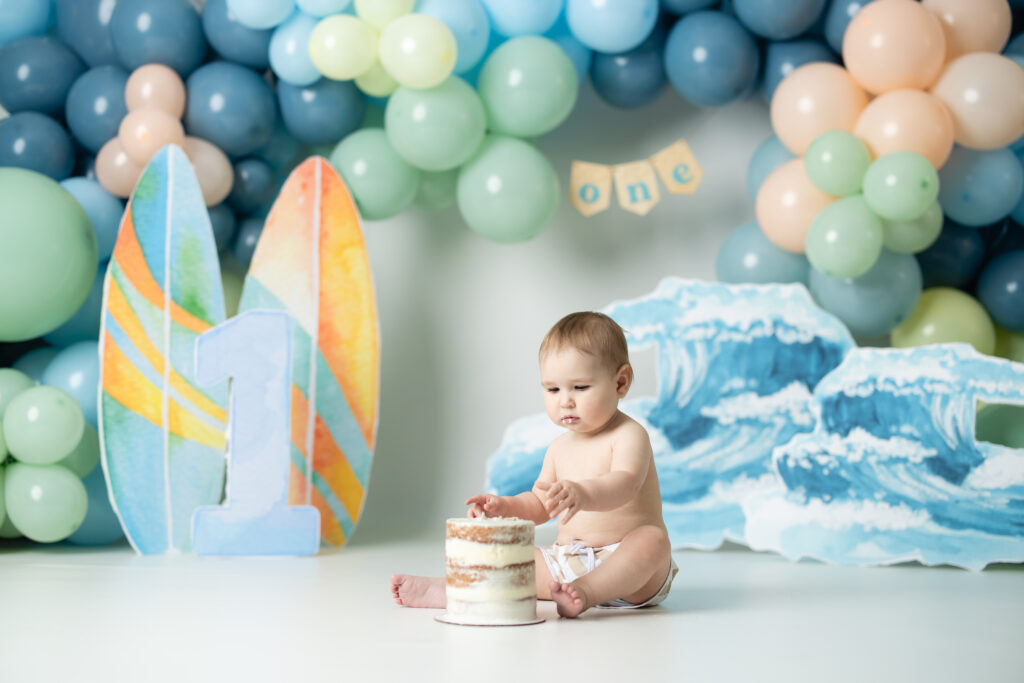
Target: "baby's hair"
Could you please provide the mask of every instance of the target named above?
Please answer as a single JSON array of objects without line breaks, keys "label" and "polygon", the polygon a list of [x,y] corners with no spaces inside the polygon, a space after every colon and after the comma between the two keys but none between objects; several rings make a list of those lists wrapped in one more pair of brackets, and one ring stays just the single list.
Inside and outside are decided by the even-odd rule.
[{"label": "baby's hair", "polygon": [[613,319],[602,313],[586,311],[568,314],[557,322],[547,333],[541,343],[538,354],[543,359],[549,352],[570,347],[598,358],[609,365],[613,371],[629,363],[627,344],[623,330]]}]

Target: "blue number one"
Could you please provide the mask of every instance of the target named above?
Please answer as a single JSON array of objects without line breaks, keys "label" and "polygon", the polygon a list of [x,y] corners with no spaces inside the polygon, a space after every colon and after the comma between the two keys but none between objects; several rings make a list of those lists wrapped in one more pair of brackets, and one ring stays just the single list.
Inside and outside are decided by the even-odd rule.
[{"label": "blue number one", "polygon": [[229,320],[204,333],[196,341],[196,379],[202,386],[232,378],[228,425],[228,469],[226,503],[221,506],[204,506],[196,509],[192,517],[193,551],[196,555],[307,555],[317,553],[320,536],[320,514],[315,507],[305,505],[289,506],[287,501],[290,449],[291,345],[290,319],[286,313],[272,311],[250,311]]}]

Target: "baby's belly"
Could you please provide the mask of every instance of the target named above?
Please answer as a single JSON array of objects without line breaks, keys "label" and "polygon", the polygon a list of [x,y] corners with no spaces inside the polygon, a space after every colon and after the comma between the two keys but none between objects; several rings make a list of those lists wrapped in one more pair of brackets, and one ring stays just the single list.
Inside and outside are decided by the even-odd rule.
[{"label": "baby's belly", "polygon": [[574,516],[568,524],[559,524],[558,544],[567,544],[575,540],[592,547],[604,546],[619,542],[633,529],[646,525],[652,525],[664,528],[664,523],[660,514],[648,513],[638,510],[625,513],[620,510],[609,512],[581,512]]}]

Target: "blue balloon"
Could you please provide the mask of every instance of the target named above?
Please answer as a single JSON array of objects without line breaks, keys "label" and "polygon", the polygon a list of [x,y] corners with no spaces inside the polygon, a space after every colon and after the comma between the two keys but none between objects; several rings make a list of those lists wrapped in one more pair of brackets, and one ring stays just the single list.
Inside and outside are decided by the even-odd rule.
[{"label": "blue balloon", "polygon": [[593,51],[579,41],[572,33],[568,25],[564,10],[553,27],[544,36],[560,46],[573,63],[581,82],[589,72],[592,63]]},{"label": "blue balloon", "polygon": [[209,141],[231,156],[242,156],[253,152],[268,141],[273,131],[276,114],[273,93],[268,83],[255,72],[245,67],[227,62],[217,61],[202,65],[187,80],[187,104],[184,123],[189,134]]},{"label": "blue balloon", "polygon": [[296,4],[301,11],[316,17],[323,17],[335,14],[343,13],[350,8],[351,0],[296,0]]},{"label": "blue balloon", "polygon": [[13,363],[11,367],[27,375],[36,382],[41,383],[43,374],[49,364],[56,356],[60,352],[56,348],[45,346],[30,350],[22,355]]},{"label": "blue balloon", "polygon": [[241,222],[237,232],[232,250],[232,254],[237,262],[246,270],[250,263],[265,222],[265,217],[251,217]]},{"label": "blue balloon", "polygon": [[110,0],[57,0],[56,7],[57,32],[62,41],[74,50],[82,60],[91,67],[106,65],[120,65],[111,37],[110,24],[115,4]]},{"label": "blue balloon", "polygon": [[1024,331],[1024,249],[1002,253],[985,266],[979,278],[977,288],[978,298],[996,323],[1013,332]]},{"label": "blue balloon", "polygon": [[226,201],[237,214],[244,215],[255,213],[265,208],[270,208],[266,205],[273,199],[276,180],[273,170],[265,161],[254,157],[249,157],[238,161],[234,165],[234,183]]},{"label": "blue balloon", "polygon": [[733,0],[733,8],[739,20],[754,34],[775,41],[789,40],[805,32],[815,24],[825,7],[826,0]]},{"label": "blue balloon", "polygon": [[614,106],[624,108],[633,108],[642,106],[654,100],[664,87],[667,82],[662,54],[667,30],[660,25],[641,45],[629,51],[618,54],[597,53],[593,58],[591,69],[591,79],[595,89],[604,101]]},{"label": "blue balloon", "polygon": [[43,35],[47,30],[51,21],[51,3],[47,0],[6,0],[0,3],[0,46],[23,37]]},{"label": "blue balloon", "polygon": [[1003,50],[1003,54],[1007,56],[1011,56],[1015,55],[1020,56],[1024,56],[1024,33],[1019,33],[1011,39]]},{"label": "blue balloon", "polygon": [[309,51],[309,37],[319,21],[316,17],[300,12],[295,12],[289,19],[274,29],[269,44],[269,64],[280,80],[298,86],[309,85],[320,79],[321,75],[313,63]]},{"label": "blue balloon", "polygon": [[786,251],[773,244],[765,236],[756,221],[750,221],[736,228],[725,241],[719,250],[716,261],[716,275],[720,281],[730,283],[808,283],[810,265],[806,256]]},{"label": "blue balloon", "polygon": [[95,428],[97,424],[97,409],[99,378],[99,363],[98,340],[77,342],[60,351],[48,364],[42,376],[42,383],[61,389],[71,395],[82,409],[86,421]]},{"label": "blue balloon", "polygon": [[264,69],[269,66],[268,52],[272,33],[269,29],[252,29],[242,24],[228,11],[227,0],[206,0],[202,10],[201,21],[207,39],[212,47],[222,58],[254,68]]},{"label": "blue balloon", "polygon": [[74,165],[74,152],[70,135],[53,119],[46,115],[30,111],[22,111],[0,121],[0,166],[15,166],[36,171],[59,181],[69,176]]},{"label": "blue balloon", "polygon": [[683,14],[699,10],[711,8],[718,3],[718,0],[661,0],[661,5],[663,10],[676,14]]},{"label": "blue balloon", "polygon": [[245,26],[255,29],[265,29],[274,27],[282,23],[291,15],[295,8],[294,0],[260,0],[255,2],[251,0],[228,0],[228,6],[233,15]]},{"label": "blue balloon", "polygon": [[75,198],[85,211],[91,222],[97,239],[98,261],[102,263],[110,258],[117,236],[125,202],[106,191],[96,180],[83,177],[73,177],[63,180],[60,184]]},{"label": "blue balloon", "polygon": [[359,128],[364,116],[366,104],[362,94],[351,81],[336,81],[324,78],[311,85],[301,87],[282,82],[278,83],[278,100],[283,121],[288,131],[303,143],[311,145],[333,144]]},{"label": "blue balloon", "polygon": [[100,464],[81,480],[87,492],[88,503],[85,517],[79,528],[66,539],[70,543],[82,546],[101,546],[110,544],[124,536],[119,520],[110,503],[103,469]]},{"label": "blue balloon", "polygon": [[99,337],[102,310],[103,288],[103,282],[106,271],[107,263],[102,263],[99,268],[97,275],[84,302],[70,318],[57,328],[43,336],[44,340],[55,347],[63,348],[82,341],[97,341]]},{"label": "blue balloon", "polygon": [[923,283],[925,288],[940,286],[959,288],[967,288],[974,279],[985,257],[986,250],[982,235],[977,229],[965,227],[947,219],[938,238],[931,246],[915,255],[922,270]]},{"label": "blue balloon", "polygon": [[9,112],[32,111],[55,115],[62,113],[68,92],[75,81],[85,70],[85,66],[79,58],[58,39],[47,36],[33,36],[16,40],[0,47],[0,102]]},{"label": "blue balloon", "polygon": [[917,304],[922,291],[922,272],[913,255],[895,253],[883,248],[878,260],[872,268],[859,277],[850,279],[834,279],[814,269],[810,272],[810,291],[821,307],[835,315],[846,325],[854,336],[865,338],[875,337],[887,334],[910,316]]},{"label": "blue balloon", "polygon": [[771,172],[796,156],[779,140],[778,136],[772,135],[761,143],[755,151],[748,166],[746,178],[746,184],[748,195],[755,202],[760,188],[764,181]]},{"label": "blue balloon", "polygon": [[765,63],[763,87],[763,93],[765,101],[770,102],[775,89],[781,80],[798,67],[808,63],[819,62],[839,63],[839,57],[820,41],[812,39],[805,39],[768,43],[765,52]]},{"label": "blue balloon", "polygon": [[297,139],[289,133],[282,121],[278,120],[275,125],[273,133],[267,143],[254,153],[269,163],[275,170],[292,168],[300,152],[301,145]]},{"label": "blue balloon", "polygon": [[[479,0],[422,0],[416,12],[434,17],[446,25],[452,33],[457,44],[456,61],[452,72],[457,75],[465,73],[481,61],[486,51],[492,23]],[[559,0],[552,5],[561,6],[563,0]]]},{"label": "blue balloon", "polygon": [[68,127],[76,140],[95,155],[109,139],[117,136],[120,123],[126,114],[125,89],[129,74],[119,66],[105,65],[90,69],[79,77],[70,88],[64,110]]},{"label": "blue balloon", "polygon": [[956,145],[946,162],[939,171],[940,185],[938,200],[945,214],[951,219],[964,225],[975,227],[993,223],[1006,217],[1016,207],[1024,190],[1024,170],[1019,159],[1007,148],[988,150],[975,150]]},{"label": "blue balloon", "polygon": [[110,32],[115,51],[121,64],[131,71],[145,64],[158,63],[168,66],[184,78],[202,62],[207,47],[199,14],[186,0],[118,0],[110,22]]},{"label": "blue balloon", "polygon": [[842,41],[847,27],[852,18],[867,4],[872,0],[831,0],[825,13],[824,32],[826,41],[834,52],[841,54],[842,50]]},{"label": "blue balloon", "polygon": [[[476,89],[480,73],[490,54],[507,39],[492,30],[489,32],[487,45],[483,57],[470,69],[459,76]],[[375,102],[385,109],[387,102],[385,97],[381,102],[376,98],[368,97],[369,102]]]},{"label": "blue balloon", "polygon": [[212,228],[218,252],[223,252],[230,245],[236,229],[236,218],[234,213],[228,205],[221,203],[208,208]]},{"label": "blue balloon", "polygon": [[658,0],[566,0],[566,14],[570,30],[580,42],[589,48],[600,52],[619,53],[630,50],[642,43],[655,27],[659,12]]},{"label": "blue balloon", "polygon": [[670,31],[665,49],[666,72],[672,85],[684,98],[697,105],[707,107],[724,105],[740,97],[753,88],[757,80],[760,60],[759,50],[753,37],[735,18],[718,11],[698,11],[681,18]]},{"label": "blue balloon", "polygon": [[512,2],[505,0],[479,0],[485,6],[490,19],[491,25],[496,32],[507,37],[532,34],[543,34],[553,26],[562,10],[564,0],[516,0]]}]

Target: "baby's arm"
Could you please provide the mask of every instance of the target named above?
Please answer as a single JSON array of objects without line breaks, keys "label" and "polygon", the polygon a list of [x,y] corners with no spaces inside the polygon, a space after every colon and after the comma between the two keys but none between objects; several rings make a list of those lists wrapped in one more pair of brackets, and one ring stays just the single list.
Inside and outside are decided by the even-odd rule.
[{"label": "baby's arm", "polygon": [[544,505],[538,495],[538,484],[544,482],[549,483],[555,480],[553,459],[546,453],[540,474],[533,490],[513,496],[497,496],[490,494],[480,494],[467,499],[465,504],[471,506],[467,512],[467,516],[472,517],[488,516],[495,517],[517,517],[532,521],[537,525],[548,521],[549,517]]}]

